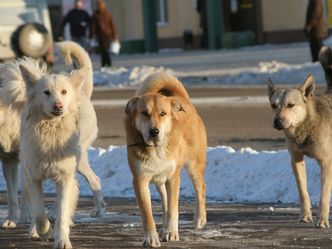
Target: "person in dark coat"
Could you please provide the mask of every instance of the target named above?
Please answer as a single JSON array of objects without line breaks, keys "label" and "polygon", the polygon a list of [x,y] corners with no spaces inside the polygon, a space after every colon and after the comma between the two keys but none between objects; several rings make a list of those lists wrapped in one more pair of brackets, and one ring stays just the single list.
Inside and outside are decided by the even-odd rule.
[{"label": "person in dark coat", "polygon": [[314,62],[318,61],[318,57],[319,51],[323,45],[323,44],[322,40],[327,36],[328,32],[328,28],[326,23],[324,19],[324,12],[323,5],[321,0],[309,0],[309,2],[307,10],[305,30],[305,34],[308,36],[309,40],[310,50],[311,48],[312,61]]},{"label": "person in dark coat", "polygon": [[75,3],[75,8],[69,11],[62,21],[62,31],[63,31],[66,24],[69,23],[70,27],[70,31],[71,37],[72,40],[78,43],[83,47],[86,47],[86,33],[88,29],[89,31],[90,26],[91,18],[89,14],[83,9],[82,10],[83,4],[82,0],[76,0]]},{"label": "person in dark coat", "polygon": [[107,9],[106,3],[102,0],[98,0],[96,5],[96,9],[93,15],[92,20],[90,34],[90,39],[96,36],[98,42],[101,55],[101,67],[108,67],[112,66],[112,61],[108,50],[112,41],[118,40],[118,38],[113,20],[112,15]]}]

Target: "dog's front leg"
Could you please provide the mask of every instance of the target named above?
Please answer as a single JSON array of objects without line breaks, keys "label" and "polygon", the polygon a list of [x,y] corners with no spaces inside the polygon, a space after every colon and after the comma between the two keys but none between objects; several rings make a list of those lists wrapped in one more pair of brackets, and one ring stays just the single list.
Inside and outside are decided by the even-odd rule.
[{"label": "dog's front leg", "polygon": [[329,226],[329,217],[330,203],[330,199],[332,183],[332,163],[331,165],[332,160],[325,160],[320,164],[321,168],[321,194],[319,208],[319,219],[317,223],[317,227],[324,228],[330,227]]},{"label": "dog's front leg", "polygon": [[2,166],[3,172],[6,182],[7,188],[8,210],[8,214],[6,220],[2,223],[2,227],[7,228],[15,228],[17,223],[18,217],[18,193],[17,195],[18,187],[18,160],[13,158],[9,158],[11,159],[3,160],[2,162]]},{"label": "dog's front leg", "polygon": [[300,222],[309,223],[309,222],[313,222],[311,208],[310,198],[307,189],[307,179],[305,163],[303,154],[296,152],[291,152],[291,159],[293,172],[295,176],[299,194],[301,205],[301,213]]},{"label": "dog's front leg", "polygon": [[166,181],[167,196],[168,201],[167,216],[167,226],[163,235],[162,234],[163,241],[178,241],[179,239],[178,228],[178,203],[179,199],[180,181],[180,170],[177,170],[171,178]]},{"label": "dog's front leg", "polygon": [[165,184],[157,184],[156,187],[161,197],[162,205],[163,219],[163,223],[161,228],[159,232],[159,235],[162,236],[165,232],[165,231],[167,224],[167,193]]},{"label": "dog's front leg", "polygon": [[[40,180],[35,180],[28,177],[27,178],[25,173],[24,176],[25,178],[26,176],[25,182],[29,187],[28,191],[34,220],[36,227],[37,232],[40,238],[46,241],[51,237],[53,232],[49,221],[47,218],[44,207],[43,195],[42,190],[42,181]],[[30,233],[30,238],[34,238],[35,236]]]},{"label": "dog's front leg", "polygon": [[151,200],[149,186],[149,179],[142,178],[138,177],[134,177],[133,184],[135,191],[137,201],[140,211],[143,224],[144,233],[144,237],[143,246],[160,247],[159,235],[158,235],[153,217],[151,204]]},{"label": "dog's front leg", "polygon": [[54,248],[67,248],[65,249],[72,248],[71,243],[69,239],[70,227],[72,224],[72,217],[74,213],[76,207],[78,195],[78,186],[74,174],[69,176],[68,176],[56,183],[57,189],[57,214],[55,226],[55,243]]}]

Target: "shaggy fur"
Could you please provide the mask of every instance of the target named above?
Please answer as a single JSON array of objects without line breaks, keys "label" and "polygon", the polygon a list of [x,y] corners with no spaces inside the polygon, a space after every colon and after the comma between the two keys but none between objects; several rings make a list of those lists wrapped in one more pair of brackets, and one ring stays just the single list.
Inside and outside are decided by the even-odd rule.
[{"label": "shaggy fur", "polygon": [[[7,228],[15,228],[19,217],[19,208],[17,191],[18,187],[18,171],[19,157],[18,159],[19,147],[20,119],[21,111],[26,99],[25,94],[25,86],[17,63],[0,64],[0,157],[2,164],[3,173],[6,181],[8,201],[8,213],[7,218],[2,222],[2,227]],[[41,74],[46,73],[46,66],[39,66],[38,61],[33,61],[32,67],[36,72]],[[21,212],[24,220],[29,215],[25,212]],[[30,63],[22,59],[21,63],[26,66]],[[26,196],[22,195],[22,202],[26,203]],[[26,204],[23,204],[23,211],[26,211]]]},{"label": "shaggy fur", "polygon": [[144,245],[155,247],[161,246],[152,213],[149,186],[150,182],[155,184],[161,196],[163,213],[163,224],[160,234],[163,241],[174,241],[179,240],[178,229],[178,204],[181,168],[185,166],[188,173],[192,180],[196,192],[197,200],[194,221],[195,228],[200,229],[206,224],[205,196],[205,186],[204,175],[206,163],[206,135],[204,125],[191,102],[187,93],[183,86],[175,77],[163,73],[159,73],[149,77],[136,92],[136,97],[131,98],[128,102],[126,108],[127,117],[125,122],[127,138],[128,160],[133,177],[133,183],[142,218],[144,231]]},{"label": "shaggy fur", "polygon": [[[95,201],[95,207],[90,215],[95,216],[100,216],[104,215],[106,206],[102,198],[100,180],[91,169],[88,163],[87,149],[97,137],[97,122],[95,112],[90,100],[92,92],[92,68],[90,59],[88,55],[81,47],[74,43],[70,42],[65,42],[57,44],[61,51],[67,62],[71,62],[68,58],[80,59],[74,62],[78,65],[79,72],[75,72],[72,76],[47,74],[47,66],[36,61],[28,58],[14,62],[0,65],[0,99],[1,103],[0,108],[0,138],[1,150],[0,157],[3,163],[4,172],[8,188],[9,206],[9,213],[7,219],[3,224],[4,227],[15,227],[18,216],[17,191],[17,171],[19,143],[20,123],[20,114],[27,97],[29,98],[29,107],[34,100],[42,101],[41,95],[46,96],[42,91],[39,95],[34,92],[40,84],[32,87],[28,87],[26,93],[26,87],[22,77],[20,66],[25,72],[25,80],[28,82],[36,80],[44,82],[44,88],[48,83],[53,86],[53,90],[56,91],[56,85],[62,85],[54,81],[64,83],[67,88],[68,82],[68,77],[73,79],[80,74],[81,88],[72,89],[74,93],[71,106],[77,106],[73,109],[68,107],[69,112],[75,111],[76,115],[69,115],[72,119],[67,122],[75,126],[75,133],[79,134],[76,139],[70,139],[72,144],[79,144],[79,153],[75,162],[78,164],[76,168],[87,180],[93,193]],[[57,130],[65,129],[66,132],[74,133],[69,129],[67,124],[60,122],[58,124],[44,121],[37,122],[36,119],[42,120],[43,114],[30,111],[27,117],[30,121],[34,120],[36,126],[33,130],[38,132],[39,138],[38,142],[49,142],[49,139],[54,141],[58,145],[47,148],[43,146],[42,150],[52,150],[54,155],[60,152],[56,146],[61,146],[60,138]],[[53,207],[51,216],[56,215],[57,209]],[[49,129],[54,130],[53,134],[45,131]],[[52,116],[46,115],[48,119],[52,119]]]},{"label": "shaggy fur", "polygon": [[275,88],[272,82],[269,83],[268,92],[273,114],[273,124],[276,129],[284,131],[289,152],[291,156],[291,161],[299,192],[301,205],[301,222],[313,222],[310,199],[307,189],[307,179],[304,158],[306,156],[316,159],[319,164],[321,171],[321,195],[319,207],[319,215],[316,225],[321,228],[329,227],[330,198],[332,183],[332,157],[331,153],[332,147],[332,97],[330,94],[332,82],[332,72],[331,68],[332,57],[332,53],[330,49],[325,47],[320,51],[320,61],[324,70],[327,82],[327,90],[325,95],[321,96],[314,96],[315,84],[314,78],[310,75],[299,89],[287,89]]},{"label": "shaggy fur", "polygon": [[78,189],[75,177],[76,167],[80,157],[79,138],[79,113],[80,91],[84,76],[82,71],[75,72],[70,76],[49,74],[39,75],[33,73],[21,64],[19,67],[27,87],[27,99],[22,111],[20,141],[20,158],[22,163],[24,183],[28,193],[32,209],[33,217],[37,233],[42,239],[47,240],[52,236],[52,230],[44,209],[42,186],[43,180],[50,178],[55,182],[57,190],[57,213],[55,223],[55,248],[72,248],[69,238],[69,228],[76,204],[78,193]]}]

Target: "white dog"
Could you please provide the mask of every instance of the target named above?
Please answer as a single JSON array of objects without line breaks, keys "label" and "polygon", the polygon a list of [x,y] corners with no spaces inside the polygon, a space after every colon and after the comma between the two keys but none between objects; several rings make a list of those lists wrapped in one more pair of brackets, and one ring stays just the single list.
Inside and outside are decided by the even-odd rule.
[{"label": "white dog", "polygon": [[[2,102],[9,108],[23,105],[21,128],[21,158],[24,169],[25,188],[28,190],[31,200],[33,214],[37,227],[37,233],[44,238],[50,236],[51,230],[44,211],[42,196],[41,182],[46,178],[51,178],[56,182],[58,192],[57,201],[55,233],[55,246],[59,248],[67,248],[71,247],[69,239],[69,227],[76,202],[78,192],[75,177],[76,168],[89,182],[95,198],[96,204],[94,215],[102,215],[105,210],[105,204],[102,199],[100,188],[100,181],[88,165],[87,150],[97,135],[96,115],[90,100],[93,86],[92,81],[92,68],[90,58],[81,47],[71,42],[64,42],[59,45],[68,63],[73,56],[79,70],[69,75],[61,75],[49,74],[45,65],[41,65],[36,61],[28,58],[4,66],[1,71],[5,77],[2,77],[2,88],[0,94]],[[19,125],[19,119],[14,123]]]},{"label": "white dog", "polygon": [[[18,186],[17,175],[19,159],[18,158],[19,149],[20,117],[22,108],[26,100],[26,91],[22,76],[19,67],[20,63],[21,64],[40,75],[44,75],[48,69],[44,66],[40,67],[38,62],[30,60],[23,60],[0,65],[0,158],[4,175],[6,180],[8,200],[8,216],[2,224],[4,228],[15,228],[18,220],[18,201],[17,190]],[[81,127],[84,132],[80,134],[81,155],[79,164],[77,169],[80,174],[83,175],[88,182],[94,197],[95,202],[95,206],[90,215],[94,217],[99,217],[105,215],[106,205],[102,197],[100,180],[91,169],[88,163],[87,150],[97,136],[97,122],[94,109],[89,105],[90,108],[81,110],[83,115],[86,111],[89,116],[89,122],[84,125],[89,125],[89,127]],[[86,99],[90,99],[93,87],[93,75],[91,62],[89,57],[83,48],[72,42],[63,42],[58,44],[67,64],[72,64],[72,57],[78,68],[85,71],[86,79],[82,92]],[[22,198],[21,219],[26,220],[28,215],[25,203],[25,197],[23,194]],[[55,216],[56,208],[52,208],[48,216]]]},{"label": "white dog", "polygon": [[[79,110],[80,100],[80,92],[84,78],[84,71],[76,71],[71,76],[48,74],[43,70],[31,70],[31,67],[26,67],[23,62],[19,67],[27,87],[27,100],[24,106],[21,119],[20,156],[23,167],[24,186],[29,194],[30,201],[34,220],[37,232],[40,237],[46,240],[52,236],[50,224],[45,212],[44,207],[42,188],[42,181],[47,178],[51,178],[55,182],[57,190],[57,214],[55,226],[55,248],[71,248],[71,244],[69,238],[69,228],[76,204],[78,193],[77,183],[75,178],[76,166],[80,160],[80,153],[79,142],[80,138],[79,131],[80,115]],[[33,60],[24,60],[29,64],[33,64]]]}]

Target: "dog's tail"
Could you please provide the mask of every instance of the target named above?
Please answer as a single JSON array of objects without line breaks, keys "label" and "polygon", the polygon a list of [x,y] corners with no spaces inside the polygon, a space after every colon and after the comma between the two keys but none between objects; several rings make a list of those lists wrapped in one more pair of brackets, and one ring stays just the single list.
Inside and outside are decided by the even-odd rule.
[{"label": "dog's tail", "polygon": [[332,91],[332,49],[328,47],[324,46],[325,47],[322,47],[319,53],[319,60],[321,64],[324,71],[327,85],[327,91]]},{"label": "dog's tail", "polygon": [[22,65],[35,75],[41,77],[47,72],[47,65],[37,60],[30,58],[26,57],[21,59],[5,63],[0,65],[0,101],[2,105],[17,107],[19,108],[22,107],[26,99],[26,86],[22,77],[21,72],[18,65]]},{"label": "dog's tail", "polygon": [[189,96],[187,92],[182,84],[178,79],[171,75],[167,73],[161,72],[162,73],[157,73],[153,74],[147,78],[137,90],[135,95],[138,96],[145,94],[156,94],[158,93],[167,96],[177,96],[189,99]]},{"label": "dog's tail", "polygon": [[62,54],[64,60],[67,65],[72,65],[74,62],[77,69],[77,71],[81,69],[85,71],[87,75],[85,83],[84,83],[82,88],[82,92],[86,97],[91,98],[92,93],[93,89],[93,69],[90,57],[86,51],[81,46],[74,42],[68,41],[64,41],[66,42],[60,42],[56,43],[57,46]]}]

